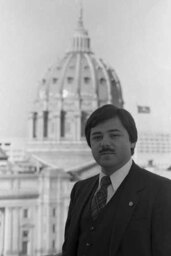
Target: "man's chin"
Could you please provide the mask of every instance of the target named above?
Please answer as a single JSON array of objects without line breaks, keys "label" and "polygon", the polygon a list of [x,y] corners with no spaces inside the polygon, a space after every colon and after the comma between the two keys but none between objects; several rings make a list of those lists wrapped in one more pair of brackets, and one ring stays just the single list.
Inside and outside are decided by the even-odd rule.
[{"label": "man's chin", "polygon": [[105,167],[108,168],[109,168],[116,165],[117,164],[113,161],[114,160],[109,157],[107,157],[102,159],[101,158],[100,164],[101,166],[105,168]]}]

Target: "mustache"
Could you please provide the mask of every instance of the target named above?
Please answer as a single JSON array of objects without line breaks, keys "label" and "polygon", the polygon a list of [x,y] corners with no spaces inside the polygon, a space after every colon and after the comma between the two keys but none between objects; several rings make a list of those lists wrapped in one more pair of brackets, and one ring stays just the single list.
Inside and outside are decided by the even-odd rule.
[{"label": "mustache", "polygon": [[99,153],[115,153],[115,151],[113,149],[109,148],[104,148],[100,150]]}]

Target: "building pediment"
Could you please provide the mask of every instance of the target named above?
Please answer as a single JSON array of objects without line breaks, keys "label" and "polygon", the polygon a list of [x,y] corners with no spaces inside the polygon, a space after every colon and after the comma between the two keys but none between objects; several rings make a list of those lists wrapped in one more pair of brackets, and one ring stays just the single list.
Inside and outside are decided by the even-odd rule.
[{"label": "building pediment", "polygon": [[65,173],[69,174],[71,176],[71,180],[78,180],[90,177],[91,176],[95,175],[99,172],[99,168],[92,155],[90,151],[72,151],[74,152],[68,151],[56,151],[52,152],[35,152],[32,156],[32,158],[36,159],[45,166],[50,168],[57,169],[64,172]]}]

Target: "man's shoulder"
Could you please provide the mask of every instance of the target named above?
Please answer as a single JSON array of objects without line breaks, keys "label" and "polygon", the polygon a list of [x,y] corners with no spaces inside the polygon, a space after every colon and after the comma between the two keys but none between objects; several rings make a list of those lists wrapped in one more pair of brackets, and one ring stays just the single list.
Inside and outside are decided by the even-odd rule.
[{"label": "man's shoulder", "polygon": [[134,163],[133,165],[133,169],[134,167],[138,173],[139,176],[145,179],[146,179],[147,183],[149,180],[149,182],[164,183],[166,184],[167,182],[170,186],[171,184],[171,180],[167,178],[156,173],[150,171],[146,169],[141,167]]},{"label": "man's shoulder", "polygon": [[88,178],[84,179],[78,181],[77,184],[81,185],[81,186],[85,184],[85,185],[95,181],[98,180],[99,176],[99,174],[97,174]]},{"label": "man's shoulder", "polygon": [[98,179],[99,175],[98,173],[97,175],[84,179],[77,181],[74,186],[72,192],[73,190],[75,194],[75,192],[78,194],[84,191],[85,191],[96,184],[97,181],[98,183]]}]

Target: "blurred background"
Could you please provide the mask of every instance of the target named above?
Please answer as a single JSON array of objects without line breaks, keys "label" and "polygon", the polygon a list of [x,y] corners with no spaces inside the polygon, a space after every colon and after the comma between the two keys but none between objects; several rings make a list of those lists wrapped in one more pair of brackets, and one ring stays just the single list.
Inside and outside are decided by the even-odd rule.
[{"label": "blurred background", "polygon": [[88,116],[96,107],[109,103],[125,108],[130,111],[135,119],[139,133],[139,139],[133,159],[140,165],[155,173],[171,178],[171,163],[170,159],[171,149],[171,42],[171,2],[167,0],[79,0],[0,0],[0,6],[0,100],[1,104],[0,111],[0,198],[1,202],[0,215],[0,255],[28,255],[32,256],[55,255],[60,252],[63,241],[64,227],[68,209],[70,192],[74,183],[79,180],[93,175],[99,172],[99,168],[93,160],[90,150],[86,144],[84,134],[84,127]]}]

